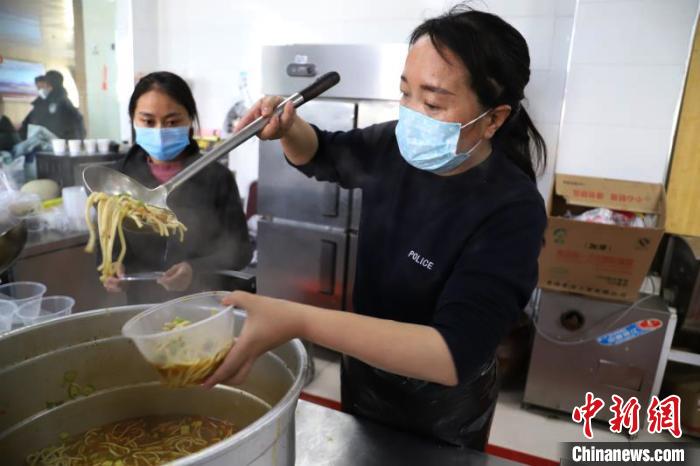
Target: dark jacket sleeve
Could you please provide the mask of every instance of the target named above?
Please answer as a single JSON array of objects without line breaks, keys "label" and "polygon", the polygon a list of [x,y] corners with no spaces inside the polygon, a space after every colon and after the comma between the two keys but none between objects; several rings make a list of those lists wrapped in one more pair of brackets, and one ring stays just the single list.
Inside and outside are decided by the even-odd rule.
[{"label": "dark jacket sleeve", "polygon": [[216,218],[212,220],[216,227],[209,235],[209,241],[202,246],[202,255],[189,261],[195,272],[221,270],[239,270],[248,265],[252,257],[253,248],[249,238],[247,225],[239,192],[234,177],[229,171],[225,169],[226,173],[220,176],[216,188],[215,206],[214,213]]},{"label": "dark jacket sleeve", "polygon": [[388,122],[361,129],[333,132],[323,131],[312,125],[317,135],[319,144],[316,154],[310,162],[302,166],[296,166],[301,172],[320,181],[337,182],[342,188],[360,188],[374,175],[379,160],[386,151],[392,141],[396,122]]},{"label": "dark jacket sleeve", "polygon": [[22,141],[27,139],[28,127],[33,116],[34,109],[32,109],[22,122],[21,125],[19,132],[19,135]]},{"label": "dark jacket sleeve", "polygon": [[86,134],[83,117],[80,112],[68,99],[64,99],[61,103],[60,118],[59,124],[61,136],[67,139],[83,139]]},{"label": "dark jacket sleeve", "polygon": [[439,298],[432,324],[444,338],[451,352],[460,380],[464,380],[486,361],[493,358],[498,344],[520,317],[536,285],[538,276],[538,258],[546,222],[546,216],[541,201],[514,202],[491,216],[468,242],[444,288]]}]

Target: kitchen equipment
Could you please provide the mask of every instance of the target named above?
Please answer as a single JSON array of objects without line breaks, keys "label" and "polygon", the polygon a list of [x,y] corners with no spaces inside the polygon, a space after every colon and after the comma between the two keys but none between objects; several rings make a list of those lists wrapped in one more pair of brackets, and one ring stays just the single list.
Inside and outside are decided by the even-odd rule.
[{"label": "kitchen equipment", "polygon": [[85,168],[90,165],[105,165],[110,166],[118,164],[125,156],[127,152],[100,154],[89,154],[67,157],[57,156],[50,152],[37,152],[36,159],[37,178],[54,179],[62,188],[73,186],[82,185],[82,173]]},{"label": "kitchen equipment", "polygon": [[144,272],[140,273],[129,274],[119,277],[119,281],[129,282],[140,281],[156,281],[166,274],[163,272]]},{"label": "kitchen equipment", "polygon": [[[258,293],[334,309],[352,309],[352,294],[361,202],[361,191],[341,189],[337,184],[309,179],[286,161],[279,141],[259,141],[258,212],[261,216],[257,232],[258,260],[256,272]],[[397,118],[399,109],[397,86],[407,51],[406,44],[364,45],[329,45],[299,44],[286,46],[265,46],[262,55],[262,92],[267,95],[285,95],[330,69],[336,69],[347,78],[319,98],[298,110],[300,116],[323,129],[345,131]]]},{"label": "kitchen equipment", "polygon": [[[27,454],[58,442],[58,433],[78,435],[94,427],[135,417],[154,415],[180,415],[184,413],[194,413],[229,421],[238,427],[244,428],[263,416],[270,410],[270,405],[259,398],[235,388],[221,385],[209,391],[198,388],[169,389],[157,383],[152,382],[121,387],[116,387],[88,397],[77,398],[49,411],[35,419],[30,419],[18,425],[4,436],[0,441],[0,455],[8,465],[14,464],[23,465]],[[205,450],[194,454],[188,458],[168,463],[169,465],[188,464],[200,464],[216,454]],[[213,450],[217,446],[213,446],[208,449]],[[235,458],[238,465],[239,458]],[[231,453],[239,453],[235,450]]]},{"label": "kitchen equipment", "polygon": [[[103,192],[109,194],[128,194],[136,199],[158,207],[167,208],[167,198],[172,191],[197,173],[207,165],[225,155],[257,133],[265,126],[269,118],[260,117],[185,168],[170,180],[154,189],[148,189],[135,180],[117,171],[104,166],[87,166],[82,174],[86,186],[90,192]],[[339,82],[340,78],[339,74],[335,72],[329,72],[301,91],[293,94],[278,105],[274,110],[275,114],[281,113],[286,103],[291,102],[296,108],[314,98]]]},{"label": "kitchen equipment", "polygon": [[[228,292],[204,292],[169,301],[155,306],[129,320],[122,329],[122,334],[133,341],[145,359],[155,366],[185,366],[193,364],[193,359],[197,360],[200,365],[207,361],[211,364],[220,362],[233,344],[234,326],[234,316],[231,306],[225,306],[221,302]],[[178,321],[189,321],[188,325],[170,330],[165,330],[166,325]]]},{"label": "kitchen equipment", "polygon": [[661,273],[661,280],[662,296],[678,311],[678,330],[688,334],[681,336],[679,343],[687,344],[699,351],[698,335],[700,331],[700,238],[675,235],[670,235],[668,242]]},{"label": "kitchen equipment", "polygon": [[[565,412],[569,417],[574,407],[584,404],[586,391],[604,400],[607,407],[612,401],[611,396],[616,393],[626,401],[634,395],[641,403],[641,413],[645,412],[651,396],[658,395],[666,365],[677,317],[659,296],[647,295],[632,304],[607,301],[571,294],[542,290],[533,317],[536,330],[523,402],[527,404]],[[595,419],[608,421],[613,413],[607,408],[599,412]]]},{"label": "kitchen equipment", "polygon": [[27,239],[27,231],[26,226],[23,222],[16,218],[2,217],[0,220],[0,275],[12,266],[24,247]]},{"label": "kitchen equipment", "polygon": [[[176,405],[181,414],[198,414],[219,416],[238,415],[233,413],[240,405],[242,414],[250,412],[245,404],[247,393],[272,407],[235,435],[187,458],[171,463],[176,466],[193,464],[222,465],[293,465],[295,456],[294,437],[294,413],[305,375],[306,354],[298,339],[288,342],[262,355],[253,366],[247,382],[235,387],[223,383],[211,392],[202,392],[200,388],[168,389],[152,383],[157,381],[156,371],[144,360],[131,341],[119,333],[127,320],[145,310],[146,306],[129,306],[81,313],[10,332],[0,338],[0,441],[0,454],[4,465],[24,464],[24,457],[35,448],[55,440],[62,430],[54,430],[57,425],[66,426],[67,431],[76,432],[90,426],[108,422],[121,413],[126,417],[162,412]],[[245,314],[234,312],[236,333],[244,326]],[[93,393],[85,398],[81,393]],[[27,387],[32,387],[28,397]]]},{"label": "kitchen equipment", "polygon": [[0,300],[0,333],[2,333],[11,330],[13,322],[15,312],[17,311],[17,307],[15,303],[11,301],[4,300]]},{"label": "kitchen equipment", "polygon": [[43,297],[35,301],[25,303],[19,306],[16,312],[16,316],[21,322],[25,326],[36,324],[50,320],[70,315],[75,304],[75,300],[67,296],[50,296]]}]

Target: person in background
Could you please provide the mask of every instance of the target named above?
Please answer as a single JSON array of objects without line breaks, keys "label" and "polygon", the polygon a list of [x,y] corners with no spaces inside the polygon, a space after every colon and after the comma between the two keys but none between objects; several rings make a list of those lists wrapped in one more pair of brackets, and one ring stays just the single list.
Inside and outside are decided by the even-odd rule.
[{"label": "person in background", "polygon": [[32,124],[44,127],[61,139],[83,139],[86,135],[83,118],[79,111],[71,102],[63,85],[63,76],[59,71],[49,70],[44,77],[45,87],[39,89],[40,99],[45,94],[44,102],[40,103],[42,107],[35,107],[22,124],[21,133],[22,138],[26,140],[28,124]]},{"label": "person in background", "polygon": [[[546,159],[544,142],[522,104],[530,73],[530,58],[526,41],[514,27],[495,15],[460,6],[441,16],[426,20],[413,31],[402,75],[396,77],[401,94],[398,120],[347,131],[325,131],[304,121],[289,104],[258,133],[259,139],[279,139],[287,161],[305,175],[363,192],[352,312],[338,311],[237,291],[222,301],[248,311],[240,336],[219,368],[204,384],[208,388],[220,382],[243,383],[257,357],[287,340],[298,337],[342,353],[341,392],[343,411],[454,446],[484,450],[498,393],[495,352],[499,343],[521,316],[538,279],[538,259],[546,223],[545,204],[536,187],[536,174]],[[244,126],[260,116],[270,117],[281,97],[264,97],[238,124]]]},{"label": "person in background", "polygon": [[44,75],[35,76],[35,85],[37,89],[37,97],[31,102],[32,109],[22,122],[19,134],[20,138],[24,141],[27,137],[28,124],[39,124],[35,122],[46,121],[47,115],[47,104],[46,99],[48,95],[48,91],[46,86],[46,79]]},{"label": "person in background", "polygon": [[0,95],[0,151],[10,151],[15,144],[19,141],[19,134],[9,118],[5,114],[5,105],[3,97]]},{"label": "person in background", "polygon": [[[242,204],[233,174],[225,166],[214,162],[187,181],[169,196],[168,205],[187,229],[183,243],[176,235],[167,239],[151,233],[125,228],[127,247],[123,270],[117,276],[105,280],[104,287],[111,292],[125,291],[130,304],[160,302],[193,292],[223,289],[223,278],[215,272],[222,270],[237,270],[247,266],[252,256],[252,245],[249,238]],[[154,188],[169,180],[201,155],[193,137],[195,124],[198,120],[197,107],[190,89],[182,78],[170,72],[161,71],[146,75],[137,83],[130,100],[128,109],[132,124],[132,139],[136,142],[124,159],[116,168],[149,188]],[[165,271],[165,275],[156,282],[135,282],[126,284],[119,279],[126,273],[153,272]]]}]

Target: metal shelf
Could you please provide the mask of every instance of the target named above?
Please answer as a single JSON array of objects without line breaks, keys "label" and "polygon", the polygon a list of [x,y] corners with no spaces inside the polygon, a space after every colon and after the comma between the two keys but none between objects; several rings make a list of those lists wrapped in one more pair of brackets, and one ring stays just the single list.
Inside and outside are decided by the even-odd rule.
[{"label": "metal shelf", "polygon": [[675,349],[671,349],[668,356],[668,360],[700,367],[700,354],[682,350]]}]

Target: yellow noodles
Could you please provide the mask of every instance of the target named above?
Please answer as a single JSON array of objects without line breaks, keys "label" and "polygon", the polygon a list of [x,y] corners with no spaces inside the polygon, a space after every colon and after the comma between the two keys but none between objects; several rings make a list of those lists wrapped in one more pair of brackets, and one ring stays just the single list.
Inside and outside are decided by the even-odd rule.
[{"label": "yellow noodles", "polygon": [[[100,245],[102,252],[102,263],[97,270],[101,272],[100,280],[103,282],[108,278],[116,275],[119,266],[122,262],[126,253],[126,244],[122,224],[125,219],[130,219],[140,228],[148,226],[161,236],[167,236],[178,231],[181,242],[184,238],[185,226],[179,222],[172,211],[147,204],[137,200],[127,195],[110,195],[99,192],[94,192],[88,197],[85,214],[90,236],[86,248],[86,252],[93,252],[97,237],[99,237]],[[114,240],[118,234],[120,245],[120,252],[116,261],[113,261]],[[97,209],[97,233],[95,229],[90,214],[93,204]]]},{"label": "yellow noodles", "polygon": [[29,455],[26,459],[27,466],[157,466],[187,456],[234,434],[237,429],[233,424],[227,421],[201,416],[150,416],[116,422],[92,429],[71,439],[64,439],[60,445],[49,446]]},{"label": "yellow noodles", "polygon": [[170,387],[182,387],[200,384],[210,375],[211,375],[223,360],[227,354],[232,344],[209,358],[193,358],[185,362],[170,363],[164,364],[154,364],[162,379],[163,383]]}]

